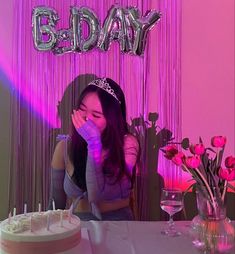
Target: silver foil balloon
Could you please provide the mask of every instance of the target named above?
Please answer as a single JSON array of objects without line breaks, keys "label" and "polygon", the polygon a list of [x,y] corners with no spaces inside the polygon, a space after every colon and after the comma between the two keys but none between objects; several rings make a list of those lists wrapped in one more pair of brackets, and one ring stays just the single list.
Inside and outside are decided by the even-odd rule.
[{"label": "silver foil balloon", "polygon": [[[75,7],[71,7],[70,12],[70,27],[67,29],[62,29],[56,32],[55,27],[59,19],[56,11],[51,8],[42,6],[34,8],[32,15],[33,36],[35,48],[41,51],[45,51],[52,50],[54,54],[58,55],[70,52],[84,52],[90,50],[96,46],[102,50],[107,51],[114,40],[119,42],[121,51],[125,53],[131,52],[137,55],[142,55],[144,52],[148,32],[156,23],[160,19],[160,14],[152,9],[145,17],[141,17],[139,10],[133,7],[125,9],[115,5],[109,11],[108,15],[105,20],[102,30],[101,31],[99,21],[95,13],[90,9],[86,7],[79,8]],[[83,36],[85,32],[83,24],[84,21],[88,26],[88,37]],[[65,42],[62,46],[58,45],[62,42]]]},{"label": "silver foil balloon", "polygon": [[[74,49],[72,43],[73,34],[71,29],[59,29],[57,33],[57,42],[56,46],[52,49],[52,52],[57,55],[61,55],[65,53],[69,53],[74,51]],[[63,41],[68,41],[69,43],[69,45],[67,46],[59,46],[59,43]]]},{"label": "silver foil balloon", "polygon": [[70,10],[70,24],[73,34],[72,42],[74,51],[81,52],[81,47],[80,49],[81,41],[81,32],[80,15],[79,11],[76,7],[72,7]]},{"label": "silver foil balloon", "polygon": [[[98,19],[94,12],[87,7],[83,7],[79,9],[75,7],[71,7],[70,12],[70,28],[66,30],[60,30],[58,33],[58,42],[64,41],[68,41],[70,45],[66,47],[60,47],[59,45],[52,50],[56,55],[72,52],[84,52],[90,50],[96,46],[99,37],[100,27]],[[88,25],[88,35],[86,39],[83,38],[82,22],[86,22]]]},{"label": "silver foil balloon", "polygon": [[109,13],[105,20],[102,30],[101,31],[98,46],[101,50],[107,51],[109,49],[110,45],[113,40],[117,40],[119,42],[121,51],[124,52],[129,52],[132,50],[132,46],[130,34],[129,32],[130,24],[125,14],[125,9],[118,6],[113,6],[109,11]]},{"label": "silver foil balloon", "polygon": [[[61,55],[63,54],[72,52],[77,51],[79,52],[78,47],[76,42],[80,36],[80,27],[77,26],[77,24],[79,24],[78,10],[76,9],[78,8],[72,7],[70,9],[70,28],[68,29],[62,29],[58,31],[57,38],[58,42],[56,47],[53,49],[53,53],[57,55]],[[66,46],[60,46],[61,41],[62,42],[65,42],[63,43],[64,45],[66,41],[70,45]]]},{"label": "silver foil balloon", "polygon": [[129,8],[128,7],[129,19],[134,30],[134,42],[132,52],[137,55],[143,55],[146,43],[146,40],[148,32],[156,23],[160,18],[160,13],[157,12],[153,10],[148,13],[145,17],[140,18],[140,13],[138,9],[133,7]]},{"label": "silver foil balloon", "polygon": [[[35,48],[40,51],[46,51],[50,50],[54,48],[57,42],[57,36],[56,31],[54,28],[56,24],[59,19],[57,13],[54,9],[48,7],[40,6],[42,7],[37,7],[33,9],[32,16],[32,30]],[[47,24],[43,24],[43,19],[45,19]]]},{"label": "silver foil balloon", "polygon": [[[78,10],[74,7],[71,7],[70,10],[70,28],[68,29],[62,29],[58,31],[57,38],[57,42],[58,40],[57,46],[53,49],[53,53],[57,55],[61,55],[63,54],[72,52],[77,51],[79,52],[76,42],[80,36],[80,25],[78,28],[77,24],[79,24]],[[60,46],[61,41],[62,42],[65,42],[63,43],[64,45],[66,41],[70,45],[66,46]]]},{"label": "silver foil balloon", "polygon": [[[99,21],[95,13],[90,9],[86,7],[83,7],[79,9],[80,17],[80,30],[81,28],[81,21],[85,21],[88,24],[89,28],[89,34],[87,39],[85,40],[83,39],[81,35],[81,40],[80,45],[81,51],[86,51],[90,50],[95,47],[96,47],[98,41],[100,30],[100,26]],[[82,36],[82,31],[80,33]]]}]

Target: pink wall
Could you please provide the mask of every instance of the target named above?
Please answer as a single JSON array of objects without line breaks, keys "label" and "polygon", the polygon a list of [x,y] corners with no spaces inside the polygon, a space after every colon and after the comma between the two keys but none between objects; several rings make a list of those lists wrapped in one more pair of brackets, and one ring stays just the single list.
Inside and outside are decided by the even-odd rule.
[{"label": "pink wall", "polygon": [[234,0],[183,0],[182,31],[182,106],[183,136],[191,137],[193,142],[196,142],[199,135],[209,144],[211,135],[224,135],[228,139],[224,155],[235,154],[235,128],[234,79]]}]

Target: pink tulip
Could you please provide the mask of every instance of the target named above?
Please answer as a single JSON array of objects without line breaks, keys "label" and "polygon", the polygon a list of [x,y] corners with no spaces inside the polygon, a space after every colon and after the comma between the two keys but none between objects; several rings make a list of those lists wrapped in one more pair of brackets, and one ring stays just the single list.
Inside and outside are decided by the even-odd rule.
[{"label": "pink tulip", "polygon": [[235,157],[231,156],[230,156],[226,158],[225,161],[225,166],[228,168],[235,168]]},{"label": "pink tulip", "polygon": [[166,145],[165,152],[165,156],[166,158],[171,160],[178,152],[178,150],[176,146],[174,145],[168,145],[167,147]]},{"label": "pink tulip", "polygon": [[220,136],[214,136],[216,137],[212,137],[211,142],[212,146],[215,147],[222,147],[220,148],[224,147],[225,143],[226,145],[226,137]]},{"label": "pink tulip", "polygon": [[205,148],[203,144],[201,143],[199,144],[191,145],[190,148],[190,150],[192,154],[201,155],[205,153]]},{"label": "pink tulip", "polygon": [[235,168],[231,168],[223,169],[225,168],[220,168],[218,174],[220,178],[224,180],[231,181],[235,180]]},{"label": "pink tulip", "polygon": [[185,163],[187,167],[192,168],[198,168],[200,166],[201,162],[200,157],[197,155],[193,156],[190,156],[185,159]]},{"label": "pink tulip", "polygon": [[177,166],[181,166],[183,164],[183,160],[185,157],[185,155],[181,152],[177,153],[172,159],[172,162],[176,164]]}]

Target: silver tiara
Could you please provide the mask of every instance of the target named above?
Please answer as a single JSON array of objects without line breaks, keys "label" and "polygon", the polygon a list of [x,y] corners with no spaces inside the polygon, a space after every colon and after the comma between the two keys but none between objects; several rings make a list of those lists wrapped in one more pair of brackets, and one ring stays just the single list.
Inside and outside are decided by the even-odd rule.
[{"label": "silver tiara", "polygon": [[100,78],[102,79],[98,79],[94,80],[87,85],[94,85],[102,89],[111,95],[121,104],[121,100],[120,102],[116,95],[114,91],[110,86],[108,82],[107,83],[106,78]]}]

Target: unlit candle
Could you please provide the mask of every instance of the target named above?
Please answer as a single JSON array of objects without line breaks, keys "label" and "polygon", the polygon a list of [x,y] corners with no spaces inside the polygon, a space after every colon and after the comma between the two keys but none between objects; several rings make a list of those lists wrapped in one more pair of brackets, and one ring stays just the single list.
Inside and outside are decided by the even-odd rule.
[{"label": "unlit candle", "polygon": [[55,211],[55,201],[53,199],[52,203],[53,211]]},{"label": "unlit candle", "polygon": [[38,206],[38,212],[41,213],[41,203],[39,203]]},{"label": "unlit candle", "polygon": [[24,207],[24,215],[26,215],[27,211],[27,204],[25,202]]},{"label": "unlit candle", "polygon": [[14,206],[13,211],[13,217],[17,216],[16,215],[16,208]]},{"label": "unlit candle", "polygon": [[12,215],[11,217],[11,211],[8,216],[8,224],[11,224],[11,219]]}]

